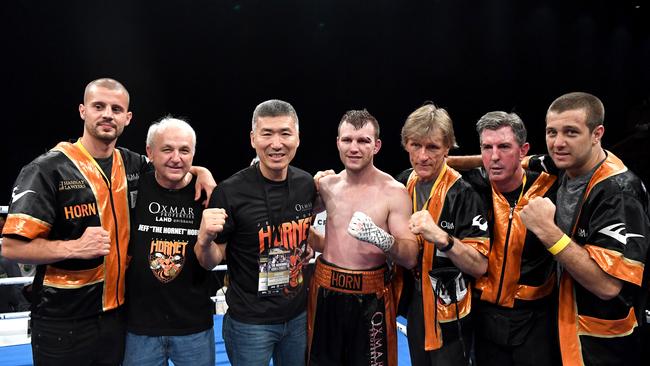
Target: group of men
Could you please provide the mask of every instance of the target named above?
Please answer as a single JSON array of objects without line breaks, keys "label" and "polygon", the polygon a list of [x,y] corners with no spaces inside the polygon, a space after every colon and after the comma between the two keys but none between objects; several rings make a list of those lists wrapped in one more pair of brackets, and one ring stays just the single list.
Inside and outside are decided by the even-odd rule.
[{"label": "group of men", "polygon": [[[642,312],[649,289],[642,282],[649,244],[648,195],[641,181],[611,153],[602,148],[604,109],[599,99],[587,93],[566,93],[551,104],[546,117],[547,156],[527,157],[526,127],[515,113],[489,112],[477,122],[483,168],[459,172],[448,165],[465,161],[447,156],[456,143],[451,119],[445,110],[428,103],[409,115],[402,129],[402,142],[412,166],[395,179],[375,167],[373,161],[381,146],[379,122],[365,109],[345,112],[338,126],[337,145],[344,170],[309,173],[290,165],[300,143],[298,115],[290,103],[274,99],[259,104],[253,114],[250,139],[257,161],[216,186],[207,169],[192,166],[196,142],[195,132],[185,121],[167,117],[152,125],[147,136],[147,158],[114,145],[131,118],[128,91],[114,79],[97,79],[87,86],[79,111],[85,125],[82,137],[75,143],[61,143],[23,168],[16,182],[4,233],[3,255],[18,262],[38,264],[32,295],[32,348],[35,365],[154,365],[172,360],[177,365],[214,365],[215,359],[209,270],[227,258],[230,283],[226,298],[229,308],[223,319],[223,336],[230,363],[239,365],[317,365],[397,365],[396,313],[406,315],[409,349],[413,365],[595,365],[640,364]],[[324,236],[311,228],[314,214],[328,211]],[[320,252],[312,277],[304,270],[313,250]]]}]

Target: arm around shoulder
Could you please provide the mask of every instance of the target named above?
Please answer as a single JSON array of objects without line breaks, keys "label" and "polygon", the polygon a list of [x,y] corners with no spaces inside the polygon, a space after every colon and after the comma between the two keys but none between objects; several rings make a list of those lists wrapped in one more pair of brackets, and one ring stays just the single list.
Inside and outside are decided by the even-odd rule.
[{"label": "arm around shoulder", "polygon": [[195,200],[201,199],[202,191],[205,191],[206,195],[206,200],[202,204],[207,207],[209,200],[211,196],[212,192],[217,185],[210,171],[206,168],[198,166],[192,166],[189,172],[197,177],[195,188]]}]

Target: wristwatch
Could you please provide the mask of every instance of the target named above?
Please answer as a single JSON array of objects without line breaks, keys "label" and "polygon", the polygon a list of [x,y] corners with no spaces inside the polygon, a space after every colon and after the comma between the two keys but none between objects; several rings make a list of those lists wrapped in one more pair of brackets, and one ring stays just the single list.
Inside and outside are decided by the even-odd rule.
[{"label": "wristwatch", "polygon": [[446,252],[452,249],[452,248],[454,244],[454,237],[448,234],[447,240],[447,244],[445,247],[439,248],[437,249],[441,252]]}]

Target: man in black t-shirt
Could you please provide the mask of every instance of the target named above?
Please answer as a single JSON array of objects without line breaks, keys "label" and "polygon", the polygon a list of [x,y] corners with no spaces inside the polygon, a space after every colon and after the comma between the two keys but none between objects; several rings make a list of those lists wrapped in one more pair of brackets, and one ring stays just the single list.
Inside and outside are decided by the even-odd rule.
[{"label": "man in black t-shirt", "polygon": [[196,179],[189,171],[194,156],[196,139],[194,130],[184,121],[172,118],[165,118],[150,127],[147,138],[147,153],[156,171],[142,175],[139,181],[136,205],[132,212],[132,239],[129,248],[130,261],[126,279],[127,297],[127,333],[124,365],[155,365],[166,364],[171,358],[175,365],[215,365],[215,348],[213,324],[213,305],[210,299],[211,274],[198,263],[194,248],[202,215],[201,203],[194,200],[194,183]]},{"label": "man in black t-shirt", "polygon": [[277,100],[270,100],[259,104],[252,115],[251,145],[256,151],[259,161],[233,175],[218,186],[210,200],[210,208],[223,208],[227,216],[222,232],[215,236],[222,218],[215,218],[208,222],[205,218],[217,211],[205,210],[197,244],[213,249],[211,255],[207,250],[203,260],[206,268],[216,263],[218,246],[208,246],[213,241],[225,245],[230,282],[226,297],[228,309],[223,322],[223,336],[230,363],[235,366],[267,366],[271,357],[275,366],[304,365],[306,344],[306,287],[302,269],[307,247],[307,239],[312,217],[312,203],[315,197],[315,189],[311,175],[290,165],[299,144],[298,119],[294,108],[288,103]]}]

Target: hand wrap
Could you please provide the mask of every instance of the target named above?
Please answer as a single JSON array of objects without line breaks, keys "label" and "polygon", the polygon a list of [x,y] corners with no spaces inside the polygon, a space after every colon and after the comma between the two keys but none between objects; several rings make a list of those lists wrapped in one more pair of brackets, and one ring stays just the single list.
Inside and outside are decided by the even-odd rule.
[{"label": "hand wrap", "polygon": [[383,251],[388,252],[392,247],[394,243],[394,237],[374,223],[370,217],[363,213],[358,211],[353,214],[348,227],[348,233],[357,239],[374,245]]}]

